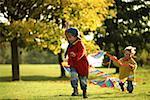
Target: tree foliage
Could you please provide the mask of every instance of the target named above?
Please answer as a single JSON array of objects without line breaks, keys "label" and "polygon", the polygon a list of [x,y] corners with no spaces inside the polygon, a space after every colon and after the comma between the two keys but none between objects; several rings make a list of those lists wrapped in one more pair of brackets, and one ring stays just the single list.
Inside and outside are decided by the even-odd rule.
[{"label": "tree foliage", "polygon": [[113,2],[113,0],[66,0],[64,9],[63,11],[65,20],[71,24],[71,26],[75,26],[79,28],[80,29],[84,30],[89,29],[94,30],[98,27],[102,26],[103,22],[108,15],[111,14],[112,16],[116,14],[113,12],[112,11],[114,10],[109,11],[108,8],[110,6],[112,6]]},{"label": "tree foliage", "polygon": [[109,15],[115,15],[112,10],[110,13],[108,7],[112,5],[113,1],[114,0],[84,0],[86,1],[80,0],[0,0],[0,14],[3,14],[4,18],[8,20],[6,24],[1,24],[0,32],[0,36],[2,36],[2,38],[0,38],[0,42],[9,41],[11,42],[12,56],[12,66],[13,70],[14,80],[19,79],[19,72],[18,51],[18,46],[23,47],[33,48],[37,46],[41,48],[48,48],[56,54],[59,52],[60,48],[60,40],[63,36],[62,34],[63,30],[61,30],[65,27],[65,23],[69,23],[69,27],[76,27],[80,29],[80,31],[83,31],[88,29],[93,30],[101,26],[105,18]]},{"label": "tree foliage", "polygon": [[3,13],[5,18],[8,19],[8,24],[3,25],[3,28],[1,29],[1,33],[7,41],[11,41],[14,37],[18,37],[20,46],[24,47],[28,45],[34,45],[32,46],[39,45],[40,47],[49,48],[56,53],[59,51],[60,47],[60,42],[59,40],[63,31],[59,28],[64,28],[65,22],[69,23],[69,27],[76,27],[80,29],[80,31],[85,31],[83,30],[89,29],[93,30],[97,28],[95,27],[100,27],[105,19],[108,15],[115,15],[115,14],[112,9],[110,12],[107,7],[112,6],[113,0],[84,0],[86,1],[80,0],[28,0],[1,0],[0,9],[1,13]]},{"label": "tree foliage", "polygon": [[[150,4],[148,0],[132,0],[129,2],[126,1],[128,0],[115,0],[115,4],[114,7],[110,7],[110,9],[113,8],[113,9],[115,8],[117,12],[116,17],[110,17],[106,20],[105,21],[105,26],[103,26],[106,30],[104,31],[106,34],[102,36],[101,36],[98,34],[96,35],[97,43],[99,43],[103,42],[105,48],[109,48],[111,46],[115,48],[116,55],[119,56],[117,53],[119,54],[119,50],[121,50],[123,48],[125,48],[125,46],[130,45],[137,47],[137,52],[140,53],[141,53],[143,49],[146,49],[149,53],[150,47],[149,49],[150,42],[148,38],[150,38],[149,31],[150,33],[149,17],[150,19]],[[98,33],[102,33],[103,31],[99,30]]]}]

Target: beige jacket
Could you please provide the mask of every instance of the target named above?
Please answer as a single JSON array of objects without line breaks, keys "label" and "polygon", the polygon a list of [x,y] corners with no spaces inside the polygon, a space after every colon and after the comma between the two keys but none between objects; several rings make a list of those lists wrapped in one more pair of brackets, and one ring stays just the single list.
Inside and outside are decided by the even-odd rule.
[{"label": "beige jacket", "polygon": [[131,68],[130,66],[120,66],[118,63],[114,62],[113,62],[115,66],[119,67],[119,79],[122,80],[126,78],[128,79],[126,80],[134,81],[135,73],[136,68],[137,70],[137,65],[136,61],[132,58],[126,61],[122,58],[118,60],[120,60],[123,64],[131,64],[135,66]]}]

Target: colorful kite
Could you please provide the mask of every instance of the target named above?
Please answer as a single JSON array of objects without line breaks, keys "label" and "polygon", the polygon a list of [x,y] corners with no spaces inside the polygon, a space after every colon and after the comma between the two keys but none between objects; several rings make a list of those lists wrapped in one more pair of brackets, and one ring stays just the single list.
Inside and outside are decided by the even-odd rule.
[{"label": "colorful kite", "polygon": [[[120,65],[123,66],[121,65],[125,66],[129,66],[126,64],[124,64],[118,60],[118,59],[107,52],[101,51],[97,53],[96,54],[88,55],[88,59],[90,66],[91,66],[93,67],[89,67],[89,72],[90,74],[94,74],[100,77],[106,78],[103,80],[99,80],[95,79],[90,81],[90,83],[94,84],[95,85],[99,85],[101,87],[112,87],[110,88],[115,87],[120,88],[120,84],[119,86],[120,81],[124,82],[127,80],[125,79],[126,80],[121,80],[118,78],[112,76],[112,75],[105,73],[104,72],[97,69],[94,67],[98,67],[102,66],[103,61],[104,57],[104,55],[108,56],[112,61],[116,62]],[[62,65],[64,66],[64,70],[69,73],[70,73],[70,68],[67,62],[63,62]],[[128,77],[132,77],[134,76],[130,76]]]},{"label": "colorful kite", "polygon": [[91,54],[87,56],[88,61],[90,66],[95,67],[101,67],[102,65],[105,53],[106,52],[101,51],[95,54]]}]

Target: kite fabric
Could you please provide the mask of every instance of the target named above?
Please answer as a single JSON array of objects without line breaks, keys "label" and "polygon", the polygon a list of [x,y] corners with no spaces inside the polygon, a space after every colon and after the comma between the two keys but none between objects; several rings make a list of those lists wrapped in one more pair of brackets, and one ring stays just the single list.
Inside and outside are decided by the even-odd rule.
[{"label": "kite fabric", "polygon": [[91,80],[90,82],[96,85],[98,85],[102,87],[108,87],[113,88],[114,87],[114,83],[109,79],[101,81],[94,80]]},{"label": "kite fabric", "polygon": [[[122,80],[121,80],[118,78],[112,76],[112,75],[105,73],[104,72],[97,69],[94,67],[101,67],[103,62],[104,56],[105,55],[109,57],[110,57],[111,60],[118,63],[118,64],[128,66],[122,63],[115,57],[108,53],[108,52],[101,51],[95,54],[88,55],[88,61],[90,66],[91,66],[93,67],[89,67],[89,72],[90,74],[94,74],[100,77],[106,78],[104,80],[100,80],[94,79],[89,82],[95,85],[97,85],[101,87],[107,87],[111,88],[115,87],[120,88],[120,84],[119,86],[120,81],[125,83],[126,79]],[[66,63],[68,62],[63,62],[62,65],[64,66],[64,70],[69,73],[70,73],[70,68],[68,64]],[[134,76],[130,76],[128,77],[132,77]]]},{"label": "kite fabric", "polygon": [[[88,55],[87,57],[89,65],[93,67],[101,67],[102,66],[105,53],[104,51],[100,51],[97,53]],[[62,65],[67,67],[68,66],[69,67],[68,63],[66,62],[68,61],[64,61],[63,63],[62,61]]]},{"label": "kite fabric", "polygon": [[[114,79],[113,78],[113,82],[111,79],[108,78],[112,76],[109,74],[104,73],[104,72],[99,70],[92,67],[89,68],[89,73],[92,74],[94,74],[101,77],[105,78],[105,80],[101,81],[95,80],[91,80],[90,83],[97,85],[99,85],[101,87],[114,87],[114,81],[113,83]],[[70,73],[70,67],[64,67],[64,70],[69,73]]]},{"label": "kite fabric", "polygon": [[102,65],[105,53],[106,52],[100,51],[99,52],[95,54],[91,54],[87,56],[88,61],[90,66],[95,67],[101,67]]},{"label": "kite fabric", "polygon": [[[95,85],[97,85],[104,88],[104,87],[113,88],[115,87],[120,89],[120,87],[119,83],[121,82],[125,83],[126,81],[126,79],[122,80],[118,79],[120,78],[115,77],[110,74],[104,73],[104,72],[97,69],[93,67],[90,67],[89,69],[89,73],[92,74],[94,74],[100,77],[106,78],[103,80],[98,80],[96,79],[90,80],[90,84],[91,83]],[[69,73],[70,73],[70,67],[65,67],[64,65],[64,70]],[[133,76],[128,76],[131,77]],[[134,84],[136,84],[135,82]]]},{"label": "kite fabric", "polygon": [[65,66],[63,67],[66,72],[70,73],[70,67]]},{"label": "kite fabric", "polygon": [[97,83],[99,86],[104,87],[112,87],[110,88],[114,87],[114,84],[113,83],[109,78],[108,80],[104,80]]}]

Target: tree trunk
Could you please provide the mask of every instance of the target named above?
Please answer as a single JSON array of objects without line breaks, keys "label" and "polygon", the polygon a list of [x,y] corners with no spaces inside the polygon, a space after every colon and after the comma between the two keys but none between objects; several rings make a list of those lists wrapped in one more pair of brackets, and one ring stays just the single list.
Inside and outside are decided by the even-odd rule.
[{"label": "tree trunk", "polygon": [[14,38],[11,42],[11,47],[12,61],[12,81],[15,81],[20,80],[19,69],[19,65],[18,52],[18,47],[17,38]]},{"label": "tree trunk", "polygon": [[[119,28],[118,26],[119,22],[118,24],[119,17],[118,13],[119,5],[120,5],[122,1],[120,0],[115,0],[117,9],[117,13],[116,17],[117,15],[116,19],[117,29],[116,31],[118,34],[119,30],[118,32]],[[115,54],[118,59],[119,56],[119,46],[117,40],[114,44],[115,50]],[[116,73],[119,73],[119,69],[120,68],[116,67]]]},{"label": "tree trunk", "polygon": [[60,78],[66,77],[65,71],[62,64],[63,61],[62,56],[62,49],[59,54],[58,52],[58,59],[61,71],[61,74]]},{"label": "tree trunk", "polygon": [[[114,43],[115,50],[115,54],[118,59],[119,55],[119,46],[117,41],[116,43]],[[116,73],[119,73],[119,67],[116,67]]]}]

